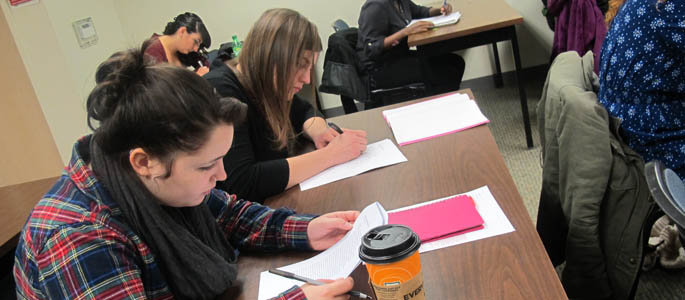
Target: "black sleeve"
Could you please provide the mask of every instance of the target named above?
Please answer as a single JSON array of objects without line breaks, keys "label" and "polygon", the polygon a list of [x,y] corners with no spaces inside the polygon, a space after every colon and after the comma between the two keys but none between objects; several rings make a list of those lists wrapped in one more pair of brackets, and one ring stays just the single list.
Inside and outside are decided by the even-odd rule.
[{"label": "black sleeve", "polygon": [[608,0],[596,0],[597,4],[601,11],[604,16],[608,10],[609,6]]},{"label": "black sleeve", "polygon": [[227,66],[222,63],[222,65],[213,65],[213,67],[208,73],[203,76],[216,90],[221,96],[226,97],[231,97],[242,98],[240,95],[244,94],[240,90],[232,76],[231,72]]},{"label": "black sleeve", "polygon": [[361,46],[365,56],[370,59],[376,59],[384,50],[384,39],[393,33],[387,31],[389,30],[389,20],[387,14],[389,13],[386,6],[381,3],[373,1],[367,1],[362,7],[358,21],[359,25],[359,31],[360,39],[363,43]]},{"label": "black sleeve", "polygon": [[412,19],[417,19],[426,18],[430,17],[430,7],[421,6],[416,4],[412,1],[408,1],[409,3],[410,8],[412,17]]},{"label": "black sleeve", "polygon": [[289,166],[286,159],[280,159],[265,161],[257,161],[255,157],[252,143],[249,134],[249,125],[247,121],[242,124],[235,126],[233,142],[231,148],[223,160],[225,169],[227,174],[227,180],[223,182],[217,183],[217,186],[231,194],[236,194],[238,198],[261,203],[268,197],[283,192],[287,185],[289,178]]},{"label": "black sleeve", "polygon": [[322,117],[322,114],[317,112],[315,108],[307,101],[295,95],[291,106],[290,117],[291,123],[295,132],[299,133],[303,131],[303,125],[305,121],[317,115]]}]

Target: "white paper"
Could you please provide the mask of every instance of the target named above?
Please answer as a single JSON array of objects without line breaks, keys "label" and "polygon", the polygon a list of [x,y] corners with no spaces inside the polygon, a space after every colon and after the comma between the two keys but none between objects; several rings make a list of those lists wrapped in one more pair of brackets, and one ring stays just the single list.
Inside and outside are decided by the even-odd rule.
[{"label": "white paper", "polygon": [[[425,243],[420,246],[419,252],[422,253],[473,241],[503,234],[513,232],[514,228],[496,201],[487,186],[484,186],[475,190],[462,194],[471,196],[474,200],[478,211],[484,221],[483,229],[477,230],[454,236]],[[421,206],[445,200],[456,196],[449,196],[447,197],[393,210],[388,212],[389,213],[410,209]]]},{"label": "white paper", "polygon": [[418,19],[413,19],[406,27],[410,26],[414,23],[420,21],[426,21],[431,22],[433,23],[435,27],[439,27],[457,23],[461,15],[460,12],[454,12],[448,15],[441,15],[433,17]]},{"label": "white paper", "polygon": [[487,123],[490,121],[482,114],[475,101],[469,99],[467,95],[457,93],[418,103],[394,109],[383,111],[383,116],[390,127],[396,140],[399,145],[405,145],[443,135],[459,131]]},{"label": "white paper", "polygon": [[337,165],[325,170],[318,174],[300,183],[300,188],[302,191],[316,187],[339,180],[357,175],[370,170],[407,161],[407,159],[389,138],[375,143],[367,145],[366,151],[361,155],[355,159],[342,164]]},{"label": "white paper", "polygon": [[[332,280],[349,276],[361,262],[358,253],[363,235],[373,228],[387,223],[387,214],[380,203],[374,202],[363,210],[355,222],[353,227],[343,238],[330,248],[311,258],[300,262],[279,268],[279,269],[297,274],[312,279],[330,279]],[[268,299],[274,297],[295,285],[302,285],[303,283],[298,281],[289,279],[265,271],[260,274],[259,293],[258,299]]]}]

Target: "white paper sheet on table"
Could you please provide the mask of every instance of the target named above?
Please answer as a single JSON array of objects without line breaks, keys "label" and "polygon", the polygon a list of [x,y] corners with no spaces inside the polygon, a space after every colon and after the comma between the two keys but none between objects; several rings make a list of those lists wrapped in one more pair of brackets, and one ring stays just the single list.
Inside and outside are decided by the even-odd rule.
[{"label": "white paper sheet on table", "polygon": [[[456,245],[468,242],[486,238],[511,232],[515,230],[514,228],[491,193],[487,186],[485,186],[463,194],[473,197],[476,204],[476,208],[484,221],[483,229],[477,230],[454,236],[425,243],[420,246],[419,252],[422,253]],[[454,197],[453,195],[443,198],[397,209],[387,212],[390,213],[433,203]]]},{"label": "white paper sheet on table", "polygon": [[[340,241],[328,249],[309,259],[293,264],[279,268],[279,269],[290,272],[313,279],[336,279],[349,276],[361,262],[358,255],[358,250],[361,243],[362,236],[367,233],[370,229],[387,223],[387,214],[379,202],[374,202],[363,210],[354,225],[353,229],[348,232]],[[265,271],[260,274],[259,293],[258,299],[262,300],[274,297],[295,285],[302,285],[304,282],[288,279]]]},{"label": "white paper sheet on table", "polygon": [[432,22],[435,27],[439,27],[457,23],[461,15],[460,12],[454,12],[448,15],[441,15],[433,17],[412,20],[406,27],[410,26],[416,22],[421,21],[425,21]]},{"label": "white paper sheet on table", "polygon": [[467,129],[490,122],[482,113],[475,102],[465,94],[456,93],[422,102],[384,111],[382,112],[383,116],[390,127],[398,144],[402,146]]},{"label": "white paper sheet on table", "polygon": [[339,180],[357,175],[370,170],[407,161],[407,159],[389,138],[384,140],[368,145],[366,151],[361,155],[355,159],[342,164],[337,165],[325,170],[318,174],[300,183],[300,188],[302,191],[309,189]]}]

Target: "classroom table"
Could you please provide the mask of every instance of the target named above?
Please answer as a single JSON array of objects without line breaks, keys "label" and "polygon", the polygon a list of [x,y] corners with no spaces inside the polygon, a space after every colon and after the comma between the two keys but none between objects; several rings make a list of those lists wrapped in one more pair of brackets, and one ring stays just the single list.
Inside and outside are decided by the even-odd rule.
[{"label": "classroom table", "polygon": [[503,0],[450,0],[449,3],[453,6],[453,10],[462,13],[459,21],[455,24],[436,28],[422,33],[410,35],[407,42],[410,47],[416,46],[420,54],[428,56],[461,50],[483,45],[491,44],[495,61],[496,70],[495,79],[496,86],[502,86],[502,77],[499,54],[496,42],[511,40],[514,59],[526,140],[528,148],[533,148],[533,143],[526,94],[523,82],[519,49],[515,25],[523,23],[523,17]]},{"label": "classroom table", "polygon": [[5,255],[15,247],[18,241],[18,236],[24,225],[31,211],[35,205],[43,196],[55,183],[59,177],[51,177],[30,182],[12,185],[0,188],[0,257]]},{"label": "classroom table", "polygon": [[[377,200],[388,210],[462,193],[487,185],[505,214],[515,228],[514,232],[420,254],[427,299],[568,299],[548,257],[487,125],[482,126],[400,147],[408,162],[382,168],[302,192],[297,186],[268,199],[265,203],[272,207],[288,206],[302,213],[320,214],[341,210],[360,210]],[[314,252],[298,253],[291,251],[277,254],[255,254],[243,252],[239,259],[238,279],[234,288],[226,293],[226,299],[257,299],[260,272],[293,263],[314,256]],[[393,137],[380,111],[427,99],[416,100],[329,119],[342,127],[366,130],[369,143]],[[361,264],[353,274],[355,289],[371,293],[367,283],[369,277]],[[472,91],[461,90],[473,99]]]}]

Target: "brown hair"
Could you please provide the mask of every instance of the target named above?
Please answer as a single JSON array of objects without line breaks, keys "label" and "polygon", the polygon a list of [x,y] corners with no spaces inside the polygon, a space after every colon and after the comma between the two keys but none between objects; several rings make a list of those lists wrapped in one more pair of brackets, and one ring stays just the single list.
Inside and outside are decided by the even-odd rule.
[{"label": "brown hair", "polygon": [[307,50],[315,52],[321,51],[322,45],[316,26],[296,11],[288,9],[271,9],[264,12],[251,28],[247,36],[239,57],[240,71],[238,78],[273,132],[273,139],[278,149],[286,148],[294,141],[295,135],[289,118],[291,103],[288,98],[290,86],[293,80],[298,67],[298,62]]},{"label": "brown hair", "polygon": [[618,14],[619,7],[620,8],[625,1],[626,0],[609,0],[609,6],[608,10],[605,15],[605,22],[608,28],[609,27],[610,27],[612,19]]}]

